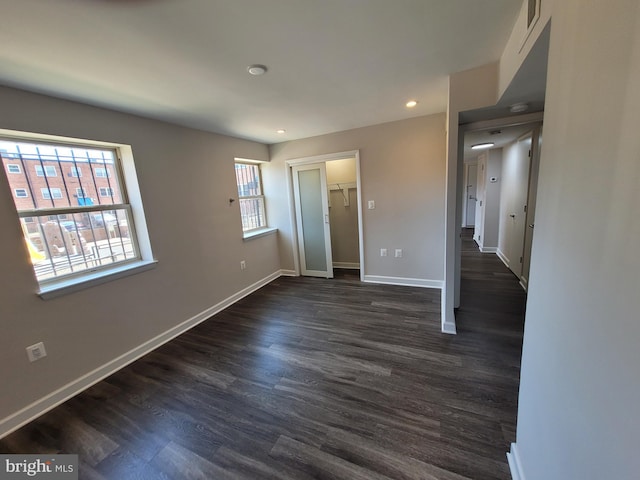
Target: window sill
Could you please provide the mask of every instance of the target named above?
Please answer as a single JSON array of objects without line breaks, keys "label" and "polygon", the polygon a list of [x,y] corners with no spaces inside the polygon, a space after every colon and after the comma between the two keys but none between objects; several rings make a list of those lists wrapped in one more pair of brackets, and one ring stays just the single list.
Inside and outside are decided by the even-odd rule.
[{"label": "window sill", "polygon": [[84,276],[60,281],[42,286],[37,293],[43,300],[47,300],[78,291],[124,277],[140,273],[154,268],[158,260],[142,260],[117,267],[85,275]]},{"label": "window sill", "polygon": [[243,240],[249,240],[272,234],[276,232],[277,232],[277,228],[266,227],[268,228],[264,228],[251,231],[243,233]]}]

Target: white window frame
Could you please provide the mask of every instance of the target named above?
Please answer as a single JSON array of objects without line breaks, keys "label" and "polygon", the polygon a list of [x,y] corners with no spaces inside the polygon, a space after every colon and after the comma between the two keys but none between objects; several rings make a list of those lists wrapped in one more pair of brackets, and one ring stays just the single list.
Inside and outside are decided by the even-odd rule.
[{"label": "white window frame", "polygon": [[[17,198],[29,198],[28,190],[23,188],[17,188],[13,190],[16,197]],[[24,195],[19,195],[18,191],[19,192],[24,192]]]},{"label": "white window frame", "polygon": [[85,188],[77,187],[76,190],[76,197],[85,198],[87,198],[88,197],[87,192]]},{"label": "white window frame", "polygon": [[100,197],[106,198],[110,198],[114,196],[113,189],[112,187],[99,187],[99,193]]},{"label": "white window frame", "polygon": [[53,165],[46,165],[45,164],[44,169],[42,165],[34,165],[36,174],[36,176],[41,177],[57,177],[57,171]]},{"label": "white window frame", "polygon": [[105,167],[95,167],[94,170],[94,176],[97,178],[110,178],[110,174],[109,170]]},{"label": "white window frame", "polygon": [[[121,198],[129,203],[124,207],[129,209],[129,223],[130,235],[136,244],[137,258],[130,261],[114,263],[110,266],[80,272],[76,275],[61,277],[45,282],[39,282],[39,290],[35,293],[45,300],[67,294],[154,268],[156,263],[151,246],[132,150],[131,145],[77,139],[66,137],[0,129],[0,140],[42,144],[50,144],[57,143],[67,147],[83,147],[91,149],[113,149],[116,155],[118,168],[116,172],[120,179]],[[52,214],[63,215],[96,210],[102,211],[120,209],[124,204],[111,204],[90,208],[81,206],[77,207],[53,208],[33,210],[22,210],[16,213],[18,218],[33,218],[36,222],[38,217],[45,217]]]},{"label": "white window frame", "polygon": [[43,187],[41,188],[42,198],[45,200],[51,200],[62,199],[63,195],[61,189],[57,187]]},{"label": "white window frame", "polygon": [[82,177],[82,171],[81,167],[77,166],[72,166],[70,170],[71,176],[75,178],[79,178]]},{"label": "white window frame", "polygon": [[[253,166],[257,168],[258,175],[259,195],[243,195],[240,191],[240,186],[236,175],[236,186],[238,191],[239,203],[241,210],[241,217],[243,233],[245,237],[251,236],[252,233],[263,231],[269,228],[266,213],[266,205],[262,179],[262,172],[260,167],[262,162],[252,160],[235,158],[234,169],[236,165],[244,165]],[[242,208],[243,200],[254,201],[258,202],[260,213],[260,217],[262,221],[259,225],[253,226],[247,226],[245,223],[242,212]]]},{"label": "white window frame", "polygon": [[[19,164],[12,164],[8,163],[7,166],[7,172],[13,174],[19,174],[22,172],[21,168]],[[13,171],[10,169],[14,168],[18,170],[17,171]]]}]

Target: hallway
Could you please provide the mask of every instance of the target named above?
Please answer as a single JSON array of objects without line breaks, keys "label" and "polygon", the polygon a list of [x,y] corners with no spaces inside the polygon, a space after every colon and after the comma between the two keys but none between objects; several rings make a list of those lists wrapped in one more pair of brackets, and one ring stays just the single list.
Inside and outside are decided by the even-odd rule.
[{"label": "hallway", "polygon": [[[504,388],[514,395],[513,404],[517,406],[517,399],[525,313],[526,295],[517,278],[502,262],[496,255],[480,253],[473,239],[473,228],[465,228],[462,232],[462,253],[461,304],[456,313],[456,322],[458,334],[466,343],[483,344],[494,353],[493,360],[500,359],[504,376]],[[508,412],[514,421],[502,421],[503,434],[508,442],[515,442],[515,420],[518,409],[514,408],[513,412]]]}]

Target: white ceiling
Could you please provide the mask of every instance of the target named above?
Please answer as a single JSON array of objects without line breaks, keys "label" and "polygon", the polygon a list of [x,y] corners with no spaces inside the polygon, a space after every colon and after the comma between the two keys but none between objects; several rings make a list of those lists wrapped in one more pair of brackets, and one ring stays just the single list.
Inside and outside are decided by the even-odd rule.
[{"label": "white ceiling", "polygon": [[495,143],[494,149],[501,148],[515,141],[526,133],[532,131],[534,127],[532,124],[527,124],[523,125],[519,125],[503,127],[494,127],[483,130],[467,132],[464,135],[464,159],[465,163],[472,162],[483,152],[480,150],[472,150],[471,146],[482,143],[491,142]]},{"label": "white ceiling", "polygon": [[[0,84],[36,91],[202,129],[272,143],[445,111],[447,98],[447,75],[498,60],[507,41],[522,0],[55,0],[0,0],[3,23],[0,32]],[[252,78],[245,69],[254,62],[269,66],[268,74]],[[413,110],[405,109],[405,101],[414,98],[420,102]],[[274,132],[281,127],[288,131],[282,136]]]}]

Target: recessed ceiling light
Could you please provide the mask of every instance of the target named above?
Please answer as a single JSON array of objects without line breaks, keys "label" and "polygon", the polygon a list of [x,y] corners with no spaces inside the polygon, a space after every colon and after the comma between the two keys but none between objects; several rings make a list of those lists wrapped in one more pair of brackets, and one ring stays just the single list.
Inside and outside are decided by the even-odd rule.
[{"label": "recessed ceiling light", "polygon": [[411,100],[407,102],[406,105],[407,108],[412,108],[414,107],[419,103],[415,100]]},{"label": "recessed ceiling light", "polygon": [[286,130],[284,129],[278,129],[276,132],[276,133],[281,134],[287,133],[286,132]]},{"label": "recessed ceiling light", "polygon": [[489,143],[484,143],[478,144],[471,146],[471,149],[475,150],[482,149],[490,148],[494,146],[496,144],[492,142],[487,142]]},{"label": "recessed ceiling light", "polygon": [[257,64],[253,64],[255,65],[250,65],[247,69],[247,70],[251,75],[258,76],[265,74],[267,71],[267,67],[263,65]]}]

